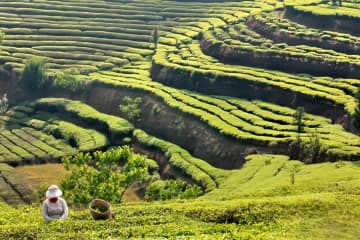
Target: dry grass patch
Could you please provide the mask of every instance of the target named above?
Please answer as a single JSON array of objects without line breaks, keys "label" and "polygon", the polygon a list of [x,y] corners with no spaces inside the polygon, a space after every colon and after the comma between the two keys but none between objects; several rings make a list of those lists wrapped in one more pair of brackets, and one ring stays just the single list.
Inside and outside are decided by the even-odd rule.
[{"label": "dry grass patch", "polygon": [[25,180],[32,191],[36,191],[40,188],[44,186],[49,186],[52,184],[59,184],[66,174],[66,171],[63,165],[59,163],[54,163],[50,164],[41,164],[25,166],[15,167],[16,174],[20,175]]}]

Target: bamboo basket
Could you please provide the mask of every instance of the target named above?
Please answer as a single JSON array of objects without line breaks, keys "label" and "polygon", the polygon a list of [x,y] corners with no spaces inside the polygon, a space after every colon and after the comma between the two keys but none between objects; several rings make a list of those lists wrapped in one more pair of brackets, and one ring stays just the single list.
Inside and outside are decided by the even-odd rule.
[{"label": "bamboo basket", "polygon": [[[103,220],[112,218],[111,205],[110,203],[104,200],[100,199],[95,199],[90,202],[89,207],[92,216],[95,220],[99,220],[101,219]],[[107,210],[103,212],[97,211],[94,209],[96,207],[102,207],[106,209]]]}]

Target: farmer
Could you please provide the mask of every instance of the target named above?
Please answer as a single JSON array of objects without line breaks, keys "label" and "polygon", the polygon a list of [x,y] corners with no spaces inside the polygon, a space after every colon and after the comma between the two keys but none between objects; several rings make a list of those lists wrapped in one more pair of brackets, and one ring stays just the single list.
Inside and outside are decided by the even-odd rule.
[{"label": "farmer", "polygon": [[57,219],[61,220],[65,219],[68,215],[68,209],[66,201],[62,198],[61,199],[62,192],[57,185],[51,185],[48,189],[46,193],[46,199],[43,203],[42,214],[45,220],[47,221],[51,221]]}]

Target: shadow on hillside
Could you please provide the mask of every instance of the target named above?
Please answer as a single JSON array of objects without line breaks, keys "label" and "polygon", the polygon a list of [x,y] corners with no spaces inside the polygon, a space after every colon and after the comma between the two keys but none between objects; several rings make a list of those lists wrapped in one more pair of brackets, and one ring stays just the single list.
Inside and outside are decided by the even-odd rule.
[{"label": "shadow on hillside", "polygon": [[351,163],[354,163],[352,164],[358,167],[360,167],[360,161],[356,161]]}]

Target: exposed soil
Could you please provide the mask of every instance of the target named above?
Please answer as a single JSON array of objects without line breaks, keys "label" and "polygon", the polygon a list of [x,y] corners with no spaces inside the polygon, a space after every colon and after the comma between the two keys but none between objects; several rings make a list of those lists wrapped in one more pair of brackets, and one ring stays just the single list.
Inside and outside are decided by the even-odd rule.
[{"label": "exposed soil", "polygon": [[348,33],[354,35],[360,36],[360,27],[359,18],[355,18],[348,16],[338,16],[340,15],[333,16],[329,16],[315,15],[309,12],[304,12],[295,10],[292,6],[286,6],[285,10],[284,17],[296,22],[297,22],[310,27],[330,30],[338,32]]},{"label": "exposed soil", "polygon": [[19,73],[13,71],[12,69],[4,68],[3,65],[0,65],[0,96],[3,96],[3,94],[7,94],[9,101],[11,105],[15,105],[18,103],[29,100],[36,99],[44,95],[41,91],[32,91],[30,92],[24,91],[19,87],[19,83],[20,75]]},{"label": "exposed soil", "polygon": [[3,66],[0,66],[0,96],[1,96],[6,93],[8,95],[15,96],[17,95],[17,91],[16,86],[18,77],[17,77],[16,73],[13,72],[5,69]]},{"label": "exposed soil", "polygon": [[285,32],[278,29],[273,29],[261,22],[256,20],[255,18],[249,18],[246,23],[249,28],[258,33],[266,38],[271,39],[275,43],[285,43],[289,45],[308,45],[318,47],[324,49],[329,49],[350,54],[360,54],[360,47],[350,42],[348,43],[340,42],[333,39],[323,39],[319,36],[315,37],[305,36],[301,36]]}]

